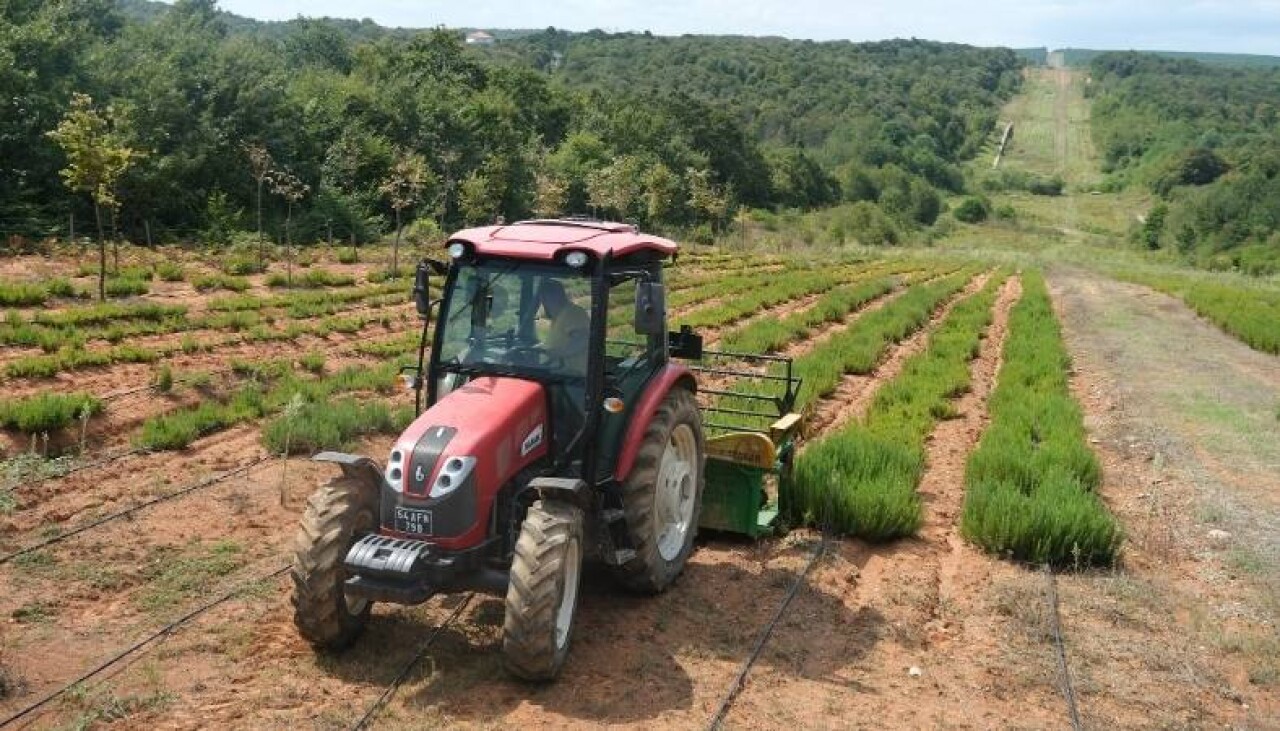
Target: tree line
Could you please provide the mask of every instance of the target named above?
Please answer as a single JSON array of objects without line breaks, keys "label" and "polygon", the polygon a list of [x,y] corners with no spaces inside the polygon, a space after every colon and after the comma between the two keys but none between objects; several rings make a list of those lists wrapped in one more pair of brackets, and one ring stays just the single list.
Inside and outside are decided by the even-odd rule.
[{"label": "tree line", "polygon": [[1203,266],[1238,269],[1255,274],[1280,273],[1280,68],[1231,68],[1182,59],[1129,52],[1098,55],[1090,65],[1091,125],[1112,187],[1144,186],[1159,198],[1134,236],[1146,248],[1172,250]]},{"label": "tree line", "polygon": [[727,225],[739,207],[810,209],[844,200],[864,201],[905,226],[929,226],[941,208],[939,190],[959,190],[964,184],[957,163],[974,153],[993,125],[1000,103],[1017,89],[1020,63],[1013,52],[910,40],[862,44],[709,37],[660,39],[642,34],[566,33],[550,29],[484,49],[468,48],[455,30],[386,31],[366,22],[298,19],[287,23],[259,23],[226,15],[212,0],[180,0],[170,7],[131,0],[9,0],[0,12],[0,222],[21,221],[36,235],[65,230],[68,212],[134,239],[227,241],[243,230],[262,240],[373,239],[408,225],[426,231],[496,220],[581,212],[631,220],[658,229],[708,232]]}]

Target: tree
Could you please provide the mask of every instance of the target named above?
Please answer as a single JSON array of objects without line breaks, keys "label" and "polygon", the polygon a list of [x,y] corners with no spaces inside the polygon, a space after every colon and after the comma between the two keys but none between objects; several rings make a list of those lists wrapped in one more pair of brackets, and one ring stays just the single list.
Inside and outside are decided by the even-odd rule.
[{"label": "tree", "polygon": [[491,181],[486,175],[478,170],[473,170],[462,181],[459,188],[459,205],[461,214],[467,223],[476,223],[492,219],[493,209],[491,190]]},{"label": "tree", "polygon": [[535,175],[535,193],[533,209],[535,214],[544,218],[550,218],[564,213],[568,199],[569,187],[566,181],[554,173],[540,172]]},{"label": "tree", "polygon": [[292,262],[293,256],[291,236],[291,219],[294,206],[310,192],[310,186],[302,182],[297,176],[287,171],[278,171],[271,177],[271,188],[273,193],[280,196],[286,200],[285,240],[286,247],[287,285],[292,286]]},{"label": "tree", "polygon": [[651,225],[673,219],[678,199],[680,180],[664,163],[659,162],[649,167],[646,171],[643,178],[646,219]]},{"label": "tree", "polygon": [[422,155],[404,150],[400,150],[387,176],[379,187],[379,192],[386,198],[394,212],[396,229],[391,270],[393,276],[398,276],[398,250],[401,242],[403,226],[403,211],[418,204],[430,188],[435,187],[435,178]]},{"label": "tree", "polygon": [[72,99],[70,108],[57,128],[47,133],[63,149],[68,165],[59,172],[67,187],[74,192],[87,193],[93,202],[99,245],[99,273],[98,292],[100,300],[105,300],[106,251],[101,212],[102,206],[113,208],[118,205],[116,186],[121,178],[141,155],[140,152],[120,143],[117,131],[114,127],[115,114],[109,105],[104,115],[97,110],[89,96],[77,92]]},{"label": "tree", "polygon": [[265,268],[265,244],[262,219],[262,197],[264,185],[270,181],[275,171],[275,163],[269,152],[263,144],[244,144],[244,149],[249,159],[251,173],[256,184],[256,217],[259,248],[259,268]]},{"label": "tree", "polygon": [[714,228],[718,228],[727,216],[730,208],[729,195],[718,186],[713,183],[709,171],[691,168],[686,171],[686,177],[689,189],[689,207],[711,223]]}]

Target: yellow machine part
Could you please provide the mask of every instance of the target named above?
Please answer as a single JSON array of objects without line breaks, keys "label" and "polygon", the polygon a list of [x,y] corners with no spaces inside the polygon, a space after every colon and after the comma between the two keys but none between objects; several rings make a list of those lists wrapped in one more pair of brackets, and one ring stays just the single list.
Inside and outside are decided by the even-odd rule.
[{"label": "yellow machine part", "polygon": [[772,440],[766,435],[753,432],[738,432],[711,437],[706,440],[706,455],[710,458],[758,468],[765,470],[773,469],[776,458],[776,448]]}]

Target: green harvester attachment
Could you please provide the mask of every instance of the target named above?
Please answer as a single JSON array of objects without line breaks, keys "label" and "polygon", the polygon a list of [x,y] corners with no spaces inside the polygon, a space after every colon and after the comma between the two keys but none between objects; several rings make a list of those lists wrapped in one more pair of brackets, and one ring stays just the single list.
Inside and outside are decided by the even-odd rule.
[{"label": "green harvester attachment", "polygon": [[802,417],[792,411],[802,381],[794,376],[791,359],[775,356],[704,350],[701,364],[690,367],[699,374],[704,427],[707,434],[705,480],[699,528],[758,537],[774,534],[779,528],[779,517],[790,489],[791,467]]}]

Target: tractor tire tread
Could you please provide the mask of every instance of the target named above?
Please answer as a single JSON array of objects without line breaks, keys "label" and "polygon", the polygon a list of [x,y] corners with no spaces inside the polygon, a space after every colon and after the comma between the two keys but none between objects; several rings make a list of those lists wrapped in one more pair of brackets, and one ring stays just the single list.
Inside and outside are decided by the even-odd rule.
[{"label": "tractor tire tread", "polygon": [[562,667],[569,646],[557,648],[555,639],[557,614],[564,589],[561,584],[569,545],[575,537],[582,547],[583,516],[580,508],[566,503],[544,500],[534,503],[528,511],[516,546],[510,573],[503,633],[503,664],[512,675],[528,681],[545,681],[553,679]]},{"label": "tractor tire tread", "polygon": [[346,572],[342,564],[358,526],[361,511],[369,511],[376,526],[376,494],[365,481],[341,476],[321,486],[309,499],[294,541],[294,561],[290,572],[293,583],[292,602],[296,627],[305,640],[320,649],[339,650],[351,645],[363,630],[368,618],[372,602],[367,602],[361,613],[349,613],[342,590]]}]

